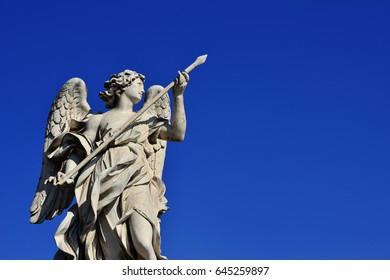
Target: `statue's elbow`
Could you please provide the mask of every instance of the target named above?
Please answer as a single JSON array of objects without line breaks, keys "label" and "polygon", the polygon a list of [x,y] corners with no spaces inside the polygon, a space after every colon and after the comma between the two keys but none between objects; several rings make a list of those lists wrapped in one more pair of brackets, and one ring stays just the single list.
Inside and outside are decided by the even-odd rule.
[{"label": "statue's elbow", "polygon": [[184,133],[182,134],[177,134],[173,135],[170,137],[170,141],[175,142],[183,142],[185,138],[185,134]]}]

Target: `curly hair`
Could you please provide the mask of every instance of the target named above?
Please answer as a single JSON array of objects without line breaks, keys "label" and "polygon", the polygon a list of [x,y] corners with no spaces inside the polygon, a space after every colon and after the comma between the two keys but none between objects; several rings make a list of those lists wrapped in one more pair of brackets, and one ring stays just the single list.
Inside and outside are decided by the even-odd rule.
[{"label": "curly hair", "polygon": [[104,83],[106,90],[99,93],[99,97],[106,103],[106,108],[114,108],[116,105],[124,89],[125,88],[131,85],[134,80],[138,78],[142,80],[143,84],[145,81],[145,76],[141,74],[131,70],[126,69],[122,72],[115,74],[111,75],[109,80]]}]

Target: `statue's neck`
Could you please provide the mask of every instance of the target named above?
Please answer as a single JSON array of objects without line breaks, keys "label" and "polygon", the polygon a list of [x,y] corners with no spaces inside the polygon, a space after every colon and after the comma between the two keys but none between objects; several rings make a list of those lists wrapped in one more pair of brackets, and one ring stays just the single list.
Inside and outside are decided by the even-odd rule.
[{"label": "statue's neck", "polygon": [[122,94],[119,99],[117,105],[116,104],[115,109],[121,111],[131,112],[133,111],[133,107],[134,105],[129,98],[127,98]]}]

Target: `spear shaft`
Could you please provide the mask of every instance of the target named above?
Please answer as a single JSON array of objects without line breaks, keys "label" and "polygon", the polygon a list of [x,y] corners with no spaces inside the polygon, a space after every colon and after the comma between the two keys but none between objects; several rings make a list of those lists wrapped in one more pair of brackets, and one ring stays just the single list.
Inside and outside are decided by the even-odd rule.
[{"label": "spear shaft", "polygon": [[[124,124],[103,143],[93,151],[74,168],[68,173],[60,180],[53,185],[57,185],[56,186],[64,184],[68,180],[73,177],[76,173],[89,163],[92,159],[102,152],[111,142],[117,138],[128,129],[131,124],[132,124],[144,113],[159,99],[173,87],[176,82],[173,81],[154,97],[143,105],[143,107],[135,114]],[[197,66],[202,64],[206,61],[207,55],[202,55],[197,58],[194,62],[183,71],[188,73],[192,71]]]}]

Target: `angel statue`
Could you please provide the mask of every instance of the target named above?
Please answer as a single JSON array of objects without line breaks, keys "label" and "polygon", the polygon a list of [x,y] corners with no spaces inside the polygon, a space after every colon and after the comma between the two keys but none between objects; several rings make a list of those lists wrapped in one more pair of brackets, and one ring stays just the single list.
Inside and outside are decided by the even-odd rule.
[{"label": "angel statue", "polygon": [[[180,72],[173,84],[173,113],[171,118],[169,95],[165,93],[124,130],[123,125],[138,112],[133,112],[133,106],[140,101],[144,92],[145,76],[129,69],[120,73],[112,75],[104,84],[105,90],[98,95],[110,110],[100,114],[93,114],[87,101],[87,91],[85,83],[80,78],[73,78],[66,82],[56,97],[50,110],[45,137],[42,169],[36,192],[30,210],[31,214],[30,223],[39,223],[52,219],[70,206],[75,197],[75,204],[69,208],[67,214],[55,234],[55,241],[58,247],[54,259],[84,259],[91,260],[114,259],[167,259],[161,254],[160,237],[160,217],[167,210],[164,185],[162,175],[166,146],[166,141],[180,142],[184,140],[186,124],[183,95],[189,79],[188,71]],[[164,90],[162,86],[153,86],[147,91],[144,106]],[[73,175],[66,179],[66,175],[84,160],[90,158],[88,162]],[[92,153],[102,145],[106,146],[101,152],[91,158]],[[121,130],[120,135],[112,139],[116,132]]]}]

